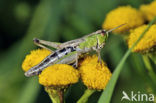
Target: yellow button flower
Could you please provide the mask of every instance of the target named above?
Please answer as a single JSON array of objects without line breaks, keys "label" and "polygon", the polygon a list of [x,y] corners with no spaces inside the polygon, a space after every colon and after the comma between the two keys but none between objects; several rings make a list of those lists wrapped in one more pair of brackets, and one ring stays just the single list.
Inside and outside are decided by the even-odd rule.
[{"label": "yellow button flower", "polygon": [[[143,53],[148,52],[152,50],[152,48],[156,47],[156,25],[152,25],[149,30],[148,30],[144,36],[135,47],[133,50],[135,52],[139,52]],[[129,38],[128,43],[129,48],[131,48],[133,44],[139,37],[142,33],[147,27],[147,25],[142,25],[144,26],[141,26],[131,31]]]},{"label": "yellow button flower", "polygon": [[32,50],[31,53],[26,56],[22,64],[22,69],[26,72],[27,71],[32,67],[38,64],[39,63],[47,56],[52,52],[46,49],[38,49],[36,50]]},{"label": "yellow button flower", "polygon": [[81,64],[79,70],[81,77],[81,78],[83,82],[88,88],[92,89],[96,89],[98,90],[103,89],[105,88],[107,84],[110,79],[111,75],[112,75],[108,68],[102,60],[102,64],[101,65],[98,61],[98,57],[94,55],[92,56],[90,56],[85,59]]},{"label": "yellow button flower", "polygon": [[151,2],[150,4],[144,5],[141,6],[140,9],[148,21],[151,21],[156,15],[156,1]]},{"label": "yellow button flower", "polygon": [[39,76],[39,83],[45,86],[66,86],[70,84],[72,84],[78,82],[79,78],[79,74],[78,70],[73,68],[72,66],[65,64],[56,64],[51,66],[50,66],[43,70],[41,74]]},{"label": "yellow button flower", "polygon": [[80,61],[79,65],[80,63],[80,66],[88,64],[88,63],[92,64],[97,62],[97,60],[98,60],[96,55],[92,55],[94,56],[88,56],[84,57],[84,60]]},{"label": "yellow button flower", "polygon": [[127,24],[113,31],[115,33],[127,32],[128,31],[131,29],[141,25],[144,23],[144,19],[142,13],[137,10],[136,9],[131,7],[132,6],[122,6],[118,7],[117,9],[115,9],[108,13],[102,27],[104,28],[102,29],[111,29],[118,26],[122,24],[126,24],[125,23]]}]

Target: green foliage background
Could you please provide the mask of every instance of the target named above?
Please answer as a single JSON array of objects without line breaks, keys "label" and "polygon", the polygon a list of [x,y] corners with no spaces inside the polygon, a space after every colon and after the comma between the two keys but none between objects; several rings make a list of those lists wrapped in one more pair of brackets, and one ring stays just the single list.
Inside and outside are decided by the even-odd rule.
[{"label": "green foliage background", "polygon": [[[1,0],[0,3],[0,67],[0,102],[5,103],[50,103],[50,100],[47,94],[42,87],[38,83],[37,77],[30,78],[26,78],[21,68],[21,65],[25,55],[29,53],[33,49],[38,47],[33,44],[32,39],[35,37],[46,40],[52,41],[63,42],[81,37],[82,36],[100,29],[107,13],[111,10],[119,6],[124,5],[130,5],[137,8],[141,5],[151,2],[153,0],[39,0],[41,1],[35,0]],[[129,57],[124,66],[114,91],[113,96],[111,100],[112,103],[119,103],[121,99],[123,90],[129,93],[132,91],[139,91],[142,93],[147,93],[149,86],[153,85],[148,75],[144,65],[140,54],[134,53]],[[112,72],[117,65],[127,49],[126,43],[121,36],[111,34],[106,44],[101,53],[103,58]],[[69,88],[66,94],[66,99],[67,103],[75,103],[80,97],[83,93],[86,87],[80,82]],[[95,92],[90,98],[88,103],[96,103],[101,93],[102,92]]]}]

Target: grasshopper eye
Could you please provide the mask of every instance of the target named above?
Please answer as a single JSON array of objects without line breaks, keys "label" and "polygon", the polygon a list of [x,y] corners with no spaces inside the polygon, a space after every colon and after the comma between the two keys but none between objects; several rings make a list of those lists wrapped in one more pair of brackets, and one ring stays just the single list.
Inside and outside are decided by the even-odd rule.
[{"label": "grasshopper eye", "polygon": [[103,37],[106,33],[106,31],[105,30],[101,30],[101,34]]},{"label": "grasshopper eye", "polygon": [[103,45],[99,45],[99,49],[102,49],[103,47]]}]

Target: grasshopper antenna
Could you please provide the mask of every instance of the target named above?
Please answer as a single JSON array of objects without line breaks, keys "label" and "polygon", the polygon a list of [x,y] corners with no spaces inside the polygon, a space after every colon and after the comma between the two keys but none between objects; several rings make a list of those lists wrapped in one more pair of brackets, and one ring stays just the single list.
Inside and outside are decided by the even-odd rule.
[{"label": "grasshopper antenna", "polygon": [[124,24],[122,24],[114,28],[107,31],[106,30],[107,33],[111,32],[116,29],[126,24],[128,23],[126,23]]}]

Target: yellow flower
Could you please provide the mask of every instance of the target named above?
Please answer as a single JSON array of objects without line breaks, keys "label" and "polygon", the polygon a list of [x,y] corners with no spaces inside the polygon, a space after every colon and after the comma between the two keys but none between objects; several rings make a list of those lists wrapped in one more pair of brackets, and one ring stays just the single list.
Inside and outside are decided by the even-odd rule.
[{"label": "yellow flower", "polygon": [[72,84],[78,82],[79,78],[79,74],[78,70],[74,69],[72,66],[65,64],[56,64],[51,66],[50,66],[43,70],[41,74],[39,76],[39,83],[45,86],[66,86],[70,84]]},{"label": "yellow flower", "polygon": [[102,29],[111,29],[118,26],[122,24],[126,24],[125,23],[127,24],[113,31],[115,33],[126,32],[133,28],[134,28],[143,24],[144,23],[144,19],[142,13],[137,10],[136,9],[131,7],[132,6],[120,6],[122,7],[117,7],[119,8],[115,9],[108,13],[102,27],[104,28]]},{"label": "yellow flower", "polygon": [[82,62],[80,67],[79,70],[81,77],[81,78],[83,82],[88,88],[92,89],[96,89],[98,90],[103,89],[105,88],[107,84],[110,79],[111,75],[112,75],[108,68],[102,60],[102,64],[101,65],[98,61],[98,57],[94,55],[92,56],[87,57],[83,62]]},{"label": "yellow flower", "polygon": [[92,55],[94,56],[88,56],[84,57],[84,60],[80,63],[80,67],[82,65],[85,65],[89,63],[92,64],[92,63],[96,63],[98,59],[96,55]]},{"label": "yellow flower", "polygon": [[32,50],[30,54],[26,56],[22,64],[22,69],[25,71],[27,71],[32,67],[38,64],[39,63],[47,56],[51,53],[51,51],[44,49],[38,49],[36,50]]},{"label": "yellow flower", "polygon": [[[144,36],[135,47],[133,50],[135,52],[139,52],[143,53],[151,51],[153,47],[154,48],[156,45],[156,25],[152,25],[150,29],[148,30]],[[131,48],[133,44],[139,37],[142,33],[147,27],[147,25],[142,25],[144,26],[141,26],[131,31],[129,38],[128,43],[129,48]]]},{"label": "yellow flower", "polygon": [[156,15],[156,11],[155,13],[156,7],[156,1],[151,2],[150,4],[144,5],[141,6],[140,9],[148,21],[151,21]]}]

